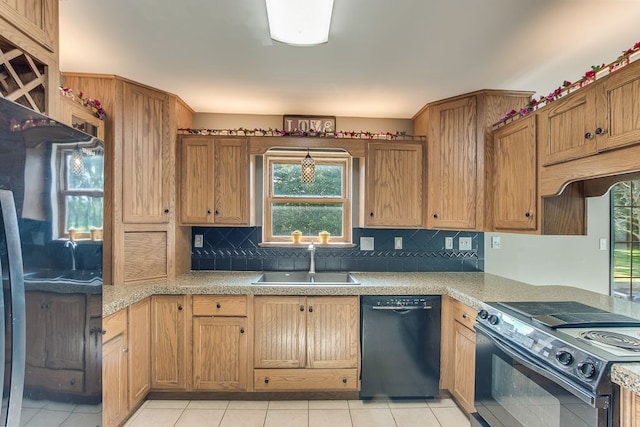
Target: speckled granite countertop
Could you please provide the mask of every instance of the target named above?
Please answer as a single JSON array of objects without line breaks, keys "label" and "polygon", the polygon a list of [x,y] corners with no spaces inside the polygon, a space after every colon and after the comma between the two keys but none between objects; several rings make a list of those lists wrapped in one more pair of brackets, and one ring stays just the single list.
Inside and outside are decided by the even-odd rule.
[{"label": "speckled granite countertop", "polygon": [[[362,284],[350,286],[329,286],[315,285],[295,286],[251,285],[259,276],[259,272],[247,272],[195,271],[181,275],[175,279],[153,282],[137,285],[103,286],[103,317],[111,314],[151,295],[162,294],[243,294],[266,295],[375,295],[446,294],[476,309],[482,301],[577,301],[616,313],[631,316],[640,319],[640,305],[604,295],[568,286],[535,286],[494,275],[482,273],[353,273]],[[637,364],[614,364],[611,375],[613,381],[640,395],[640,363]]]}]

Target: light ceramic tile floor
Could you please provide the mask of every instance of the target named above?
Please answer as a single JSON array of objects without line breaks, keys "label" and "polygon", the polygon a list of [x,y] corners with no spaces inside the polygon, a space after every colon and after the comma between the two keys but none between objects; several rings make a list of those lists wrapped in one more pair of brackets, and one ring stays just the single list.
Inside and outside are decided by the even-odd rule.
[{"label": "light ceramic tile floor", "polygon": [[469,420],[450,398],[433,400],[392,401],[382,400],[371,401],[349,400],[253,401],[215,401],[155,400],[145,402],[124,427],[315,427],[469,427]]}]

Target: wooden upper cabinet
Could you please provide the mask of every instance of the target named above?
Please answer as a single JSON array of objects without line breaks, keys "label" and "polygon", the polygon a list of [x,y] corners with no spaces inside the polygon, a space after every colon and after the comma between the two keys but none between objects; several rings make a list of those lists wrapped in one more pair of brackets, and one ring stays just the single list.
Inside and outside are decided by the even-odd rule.
[{"label": "wooden upper cabinet", "polygon": [[540,136],[542,147],[542,164],[545,166],[595,154],[597,150],[595,134],[596,108],[595,84],[592,84],[566,98],[555,102],[546,108],[540,110],[539,117]]},{"label": "wooden upper cabinet", "polygon": [[598,150],[606,150],[640,142],[640,107],[638,103],[640,96],[640,76],[637,64],[632,64],[610,75],[598,83],[596,94],[596,120],[592,126],[592,132],[596,135]]},{"label": "wooden upper cabinet", "polygon": [[497,230],[505,229],[528,230],[536,230],[537,210],[537,200],[535,118],[534,114],[511,125],[500,128],[493,134],[492,184],[493,210],[492,214],[493,228]]},{"label": "wooden upper cabinet", "polygon": [[181,136],[181,143],[181,202],[181,219],[183,224],[249,225],[250,212],[249,203],[249,161],[248,140],[244,138],[197,136]]},{"label": "wooden upper cabinet", "polygon": [[430,116],[428,150],[427,184],[428,190],[427,228],[476,229],[476,193],[478,189],[477,154],[478,150],[477,141],[478,137],[477,133],[476,96],[470,96],[433,106]]},{"label": "wooden upper cabinet", "polygon": [[171,178],[169,164],[169,98],[166,93],[124,82],[123,130],[123,183],[125,187],[123,194],[123,223],[169,223],[170,203],[169,187]]},{"label": "wooden upper cabinet", "polygon": [[214,145],[212,139],[208,138],[184,136],[181,139],[181,199],[181,221],[185,224],[203,224],[213,222],[213,217],[214,196],[213,189],[214,163]]},{"label": "wooden upper cabinet", "polygon": [[4,18],[9,20],[21,31],[26,35],[37,42],[49,51],[54,53],[58,48],[58,0],[32,0],[26,1],[22,0],[18,1],[14,0],[0,0],[0,14]]},{"label": "wooden upper cabinet", "polygon": [[418,228],[423,226],[424,192],[423,163],[423,143],[377,142],[370,142],[367,146],[365,177],[365,227],[409,227]]}]

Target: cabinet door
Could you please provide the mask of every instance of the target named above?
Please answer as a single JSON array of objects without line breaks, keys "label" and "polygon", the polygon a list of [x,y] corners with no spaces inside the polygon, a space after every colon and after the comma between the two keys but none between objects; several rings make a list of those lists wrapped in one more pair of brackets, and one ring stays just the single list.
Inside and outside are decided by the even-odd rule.
[{"label": "cabinet door", "polygon": [[367,146],[365,204],[365,226],[372,227],[421,227],[423,223],[423,144],[370,142]]},{"label": "cabinet door", "polygon": [[591,132],[596,134],[598,150],[604,150],[634,144],[640,142],[640,107],[637,102],[640,97],[640,76],[637,65],[633,64],[606,77],[595,87],[596,93],[596,99],[597,119],[593,124]]},{"label": "cabinet door", "polygon": [[474,412],[475,364],[475,333],[458,322],[454,322],[454,354],[455,363],[454,374],[454,387],[453,394],[464,409],[469,413]]},{"label": "cabinet door", "polygon": [[129,307],[129,324],[128,335],[129,341],[128,345],[129,363],[129,407],[133,409],[145,398],[150,388],[150,369],[151,349],[150,344],[151,332],[150,323],[151,317],[150,300],[147,298],[134,304]]},{"label": "cabinet door", "polygon": [[151,383],[152,389],[163,390],[186,390],[187,368],[185,354],[188,342],[186,331],[187,319],[187,311],[186,296],[181,295],[175,296],[160,295],[152,297],[151,318],[152,342],[151,367],[152,376]]},{"label": "cabinet door", "polygon": [[345,297],[309,297],[307,301],[307,340],[308,368],[357,368],[359,360],[359,297],[347,296]]},{"label": "cabinet door", "polygon": [[228,317],[224,318],[206,317],[193,317],[193,390],[205,390],[238,391],[247,389],[248,379],[247,352],[248,346],[247,319],[243,317]]},{"label": "cabinet door", "polygon": [[132,84],[124,83],[123,132],[123,146],[122,150],[123,162],[123,223],[165,223],[169,221],[169,197],[168,190],[171,178],[169,165],[168,134],[168,95]]},{"label": "cabinet door", "polygon": [[304,297],[290,296],[266,296],[255,298],[255,310],[254,315],[255,323],[254,368],[300,368],[305,367],[306,357],[306,306]]},{"label": "cabinet door", "polygon": [[563,100],[559,100],[540,110],[538,123],[540,135],[542,165],[546,166],[571,160],[591,155],[597,153],[595,133],[596,112],[595,93],[594,88],[597,83],[593,83]]},{"label": "cabinet door", "polygon": [[433,106],[431,117],[428,147],[429,151],[427,168],[428,174],[427,186],[429,192],[428,202],[427,228],[472,229],[476,228],[476,194],[478,185],[477,166],[478,155],[477,150],[476,96],[465,98]]},{"label": "cabinet door", "polygon": [[214,223],[220,225],[249,225],[249,161],[247,140],[235,138],[216,138],[214,152],[215,157],[214,180],[215,185],[214,192],[215,203],[214,210]]},{"label": "cabinet door", "polygon": [[534,115],[499,129],[494,135],[494,155],[493,187],[492,191],[494,196],[493,213],[493,223],[495,229],[513,229],[532,230],[536,229],[536,209],[537,203],[536,170],[535,117]]},{"label": "cabinet door", "polygon": [[183,224],[205,224],[214,222],[214,191],[213,187],[214,171],[214,145],[213,138],[194,137],[182,136],[181,141],[181,219]]},{"label": "cabinet door", "polygon": [[127,339],[126,334],[120,334],[103,344],[102,364],[103,390],[102,402],[103,412],[103,427],[119,426],[128,414],[127,389],[128,391],[127,376],[128,365],[127,350]]}]

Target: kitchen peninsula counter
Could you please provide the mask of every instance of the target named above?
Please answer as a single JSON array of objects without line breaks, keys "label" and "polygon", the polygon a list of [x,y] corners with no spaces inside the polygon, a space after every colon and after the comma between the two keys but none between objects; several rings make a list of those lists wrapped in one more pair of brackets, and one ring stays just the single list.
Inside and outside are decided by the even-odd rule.
[{"label": "kitchen peninsula counter", "polygon": [[[103,286],[103,316],[107,316],[151,295],[170,294],[219,294],[290,295],[407,295],[415,294],[432,295],[448,295],[475,309],[484,301],[576,301],[612,312],[640,319],[640,305],[616,298],[569,286],[536,286],[486,273],[450,273],[446,272],[424,273],[383,273],[379,272],[353,273],[362,284],[345,286],[310,285],[298,286],[253,285],[261,273],[255,272],[194,271],[180,275],[176,279],[153,281],[137,285]],[[612,381],[640,395],[640,364],[614,364],[611,373]]]}]

